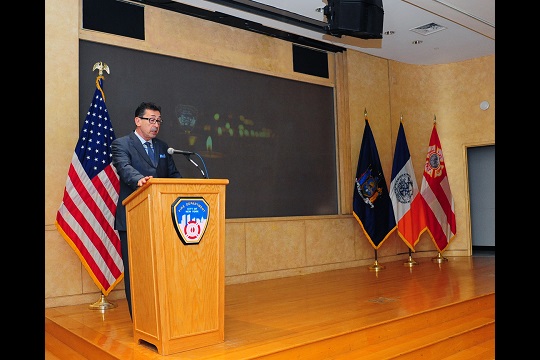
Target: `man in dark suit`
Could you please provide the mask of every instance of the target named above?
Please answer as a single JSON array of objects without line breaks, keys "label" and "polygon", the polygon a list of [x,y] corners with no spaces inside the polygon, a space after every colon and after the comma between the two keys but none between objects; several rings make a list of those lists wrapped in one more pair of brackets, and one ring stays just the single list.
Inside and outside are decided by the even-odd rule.
[{"label": "man in dark suit", "polygon": [[161,107],[149,102],[143,102],[136,108],[134,121],[137,128],[129,134],[114,140],[111,145],[112,163],[118,173],[120,181],[120,188],[114,227],[118,230],[121,243],[122,258],[124,267],[124,276],[125,292],[129,310],[131,317],[132,313],[128,253],[128,242],[126,220],[126,211],[122,201],[137,189],[145,184],[150,178],[180,178],[181,174],[177,169],[172,156],[167,153],[168,145],[163,141],[157,138],[162,121],[161,116]]}]

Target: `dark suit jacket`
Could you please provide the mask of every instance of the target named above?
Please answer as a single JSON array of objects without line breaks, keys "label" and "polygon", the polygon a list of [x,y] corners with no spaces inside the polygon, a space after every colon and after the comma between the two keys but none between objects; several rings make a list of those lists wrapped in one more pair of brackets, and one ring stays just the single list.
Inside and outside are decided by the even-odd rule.
[{"label": "dark suit jacket", "polygon": [[168,145],[163,141],[156,138],[153,139],[154,152],[158,161],[157,166],[153,164],[141,142],[134,132],[114,140],[111,145],[112,159],[112,163],[118,173],[120,181],[120,188],[115,219],[115,229],[121,231],[126,231],[126,211],[122,201],[138,188],[137,182],[145,176],[152,176],[158,178],[180,178],[181,174],[176,167],[172,156],[167,153]]}]

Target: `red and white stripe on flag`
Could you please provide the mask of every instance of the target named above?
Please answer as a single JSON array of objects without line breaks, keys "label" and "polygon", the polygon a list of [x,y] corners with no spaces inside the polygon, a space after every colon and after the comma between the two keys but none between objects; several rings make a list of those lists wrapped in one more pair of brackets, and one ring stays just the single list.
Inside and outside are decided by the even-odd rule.
[{"label": "red and white stripe on flag", "polygon": [[439,252],[443,252],[456,234],[456,223],[454,206],[454,202],[449,183],[442,148],[435,125],[434,123],[431,135],[426,158],[421,188],[421,193],[426,203],[426,223],[427,229]]},{"label": "red and white stripe on flag", "polygon": [[404,124],[400,122],[394,155],[390,188],[390,197],[392,201],[397,226],[398,234],[410,249],[414,251],[414,246],[418,243],[421,233],[426,230],[425,211],[425,202],[419,190],[416,179],[403,125]]},{"label": "red and white stripe on flag", "polygon": [[102,293],[106,296],[123,278],[123,267],[120,241],[118,233],[114,228],[114,222],[119,190],[119,178],[111,162],[111,156],[110,145],[115,137],[105,104],[101,85],[102,75],[96,81],[96,88],[93,99],[82,128],[68,172],[62,202],[56,216],[56,227],[63,237],[78,255],[82,263]]}]

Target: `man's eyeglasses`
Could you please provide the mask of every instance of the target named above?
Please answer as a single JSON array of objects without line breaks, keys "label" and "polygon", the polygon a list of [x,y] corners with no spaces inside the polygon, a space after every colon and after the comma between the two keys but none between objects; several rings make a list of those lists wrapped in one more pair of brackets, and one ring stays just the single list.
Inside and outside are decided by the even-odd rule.
[{"label": "man's eyeglasses", "polygon": [[154,118],[138,117],[141,119],[148,120],[150,124],[154,124],[156,123],[160,124],[164,121],[160,118],[158,119]]}]

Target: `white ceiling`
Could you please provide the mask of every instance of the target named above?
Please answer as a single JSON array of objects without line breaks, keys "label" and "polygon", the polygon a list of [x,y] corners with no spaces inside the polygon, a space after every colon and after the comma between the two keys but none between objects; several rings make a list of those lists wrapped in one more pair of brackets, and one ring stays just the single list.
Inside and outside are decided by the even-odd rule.
[{"label": "white ceiling", "polygon": [[[322,9],[327,5],[327,1],[319,0],[260,0],[256,1],[240,0],[236,1],[174,0],[176,2],[211,11],[219,12],[261,24],[267,27],[342,47],[359,51],[379,57],[409,64],[427,65],[457,62],[494,54],[495,50],[495,0],[383,0],[384,17],[382,39],[364,39],[347,36],[338,37],[327,34],[323,31],[316,31],[264,16],[259,13],[241,10],[234,6],[228,6],[232,3],[257,4],[286,15],[327,23]],[[431,23],[447,28],[426,35],[410,30]],[[385,35],[385,31],[394,31],[394,35]],[[416,41],[421,41],[420,45],[412,43]]]}]

